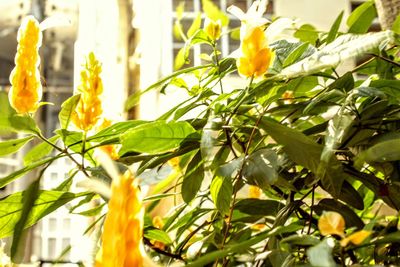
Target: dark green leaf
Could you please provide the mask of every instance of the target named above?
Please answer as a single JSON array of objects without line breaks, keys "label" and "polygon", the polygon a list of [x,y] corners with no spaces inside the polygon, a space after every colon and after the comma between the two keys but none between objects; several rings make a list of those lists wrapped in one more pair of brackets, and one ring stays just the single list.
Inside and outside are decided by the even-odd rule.
[{"label": "dark green leaf", "polygon": [[125,152],[132,151],[143,153],[155,154],[170,151],[179,147],[180,144],[190,135],[195,133],[195,129],[187,122],[174,122],[156,121],[137,126],[133,129],[128,131],[121,135],[122,150]]},{"label": "dark green leaf", "polygon": [[71,120],[71,117],[75,109],[79,102],[80,98],[80,94],[76,94],[78,95],[74,95],[69,98],[63,103],[62,103],[60,112],[59,113],[59,121],[62,129],[67,129],[69,124]]},{"label": "dark green leaf", "polygon": [[182,184],[182,197],[185,202],[188,203],[194,199],[197,193],[200,189],[202,182],[204,178],[204,170],[203,163],[200,150],[192,159],[188,165]]},{"label": "dark green leaf", "polygon": [[27,143],[33,139],[33,136],[29,136],[22,138],[18,139],[14,139],[5,141],[0,141],[0,156],[2,156],[12,154],[16,152],[21,148]]},{"label": "dark green leaf", "polygon": [[245,213],[250,215],[254,215],[273,216],[277,214],[280,208],[282,208],[283,204],[277,201],[273,200],[251,199],[242,199],[237,202],[234,206],[235,210],[239,210],[240,212]]},{"label": "dark green leaf", "polygon": [[283,243],[288,243],[292,245],[307,246],[312,246],[317,245],[320,241],[320,239],[314,236],[310,235],[299,235],[295,234],[297,235],[292,235],[284,238],[280,241],[281,245]]},{"label": "dark green leaf", "polygon": [[370,147],[366,150],[359,154],[356,159],[356,165],[360,167],[364,161],[369,163],[376,162],[384,162],[391,161],[400,160],[400,137],[395,139],[382,141]]},{"label": "dark green leaf", "polygon": [[346,228],[355,227],[358,229],[362,229],[364,228],[364,224],[363,222],[352,209],[345,205],[333,199],[329,199],[325,198],[326,199],[323,199],[315,206],[315,210],[320,214],[324,211],[333,211],[337,212],[341,214],[345,220],[346,224]]}]

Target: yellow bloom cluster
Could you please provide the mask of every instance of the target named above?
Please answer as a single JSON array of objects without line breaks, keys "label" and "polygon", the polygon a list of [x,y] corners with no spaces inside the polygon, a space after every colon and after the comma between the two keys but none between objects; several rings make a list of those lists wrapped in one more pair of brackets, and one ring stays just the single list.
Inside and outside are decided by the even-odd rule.
[{"label": "yellow bloom cluster", "polygon": [[138,182],[134,177],[131,172],[127,171],[117,179],[112,181],[111,190],[111,198],[108,205],[109,209],[105,220],[102,239],[102,252],[101,259],[96,262],[96,267],[138,267],[143,266],[144,250],[142,243],[143,220],[144,210],[142,204],[141,193],[138,186]]},{"label": "yellow bloom cluster", "polygon": [[101,101],[100,97],[103,91],[103,87],[102,80],[100,76],[101,70],[101,66],[100,62],[96,59],[94,53],[90,53],[87,61],[85,65],[85,69],[81,71],[81,83],[77,90],[81,94],[80,99],[76,108],[71,117],[72,122],[80,129],[84,131],[88,131],[92,129],[96,124],[100,118],[102,111]]},{"label": "yellow bloom cluster", "polygon": [[40,76],[38,68],[40,61],[38,50],[41,45],[42,39],[42,33],[39,27],[38,21],[32,16],[26,16],[23,20],[18,32],[17,40],[18,42],[17,53],[15,57],[15,66],[10,75],[11,88],[9,92],[9,101],[11,105],[19,114],[32,113],[36,111],[42,96],[42,86],[40,80]]},{"label": "yellow bloom cluster", "polygon": [[266,38],[262,27],[254,27],[249,29],[242,40],[241,47],[242,56],[237,59],[237,66],[239,74],[246,77],[257,77],[262,75],[267,72],[269,66],[272,60],[273,54],[271,50],[268,46]]}]

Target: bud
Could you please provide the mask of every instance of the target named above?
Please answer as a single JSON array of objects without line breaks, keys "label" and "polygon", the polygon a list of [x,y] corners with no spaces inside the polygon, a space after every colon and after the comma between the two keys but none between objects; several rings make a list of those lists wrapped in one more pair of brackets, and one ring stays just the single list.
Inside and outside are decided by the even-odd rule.
[{"label": "bud", "polygon": [[9,92],[9,100],[10,104],[19,114],[32,113],[36,111],[39,106],[39,103],[42,97],[42,86],[40,80],[40,76],[38,68],[40,61],[38,50],[41,45],[42,39],[42,33],[39,27],[38,21],[32,16],[26,16],[23,20],[18,32],[17,42],[18,40],[17,52],[15,58],[15,66],[10,75],[11,88]]},{"label": "bud", "polygon": [[100,76],[101,70],[101,65],[95,57],[94,53],[90,53],[86,62],[84,70],[81,71],[81,84],[78,86],[77,90],[81,95],[80,99],[75,110],[72,114],[71,119],[74,124],[80,129],[86,132],[92,129],[96,124],[100,118],[102,111],[102,105],[100,97],[103,91],[103,87],[102,80]]},{"label": "bud", "polygon": [[221,33],[221,29],[222,25],[220,20],[219,20],[216,22],[212,20],[207,17],[205,20],[204,26],[204,30],[209,37],[210,38],[214,41],[218,40],[220,37]]},{"label": "bud", "polygon": [[[101,150],[108,155],[111,159],[116,160],[120,157],[119,156],[117,150],[117,145],[112,144],[110,145],[104,145],[100,147],[100,151]],[[112,121],[104,118],[102,123],[101,123],[99,127],[97,127],[97,132],[98,132],[112,125]]]}]

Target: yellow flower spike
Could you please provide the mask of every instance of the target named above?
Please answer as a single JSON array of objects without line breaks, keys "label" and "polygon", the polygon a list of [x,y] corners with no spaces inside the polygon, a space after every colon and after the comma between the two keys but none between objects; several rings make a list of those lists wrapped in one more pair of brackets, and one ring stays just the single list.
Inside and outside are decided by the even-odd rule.
[{"label": "yellow flower spike", "polygon": [[361,244],[364,240],[370,236],[372,232],[367,230],[360,230],[343,239],[339,242],[342,247],[346,247],[350,242],[355,245],[357,245]]},{"label": "yellow flower spike", "polygon": [[[104,152],[114,160],[120,159],[117,151],[117,146],[115,145],[105,145],[100,147],[100,149]],[[102,122],[99,127],[96,128],[97,132],[98,132],[112,125],[112,121],[104,118]]]},{"label": "yellow flower spike", "polygon": [[345,235],[344,231],[345,229],[345,223],[344,219],[340,213],[329,211],[328,212],[324,212],[321,216],[318,222],[318,227],[320,232],[322,236],[332,235],[334,234],[339,236],[343,238]]},{"label": "yellow flower spike", "polygon": [[250,29],[243,39],[241,44],[241,48],[242,56],[237,59],[237,66],[239,74],[246,77],[258,77],[266,73],[272,61],[273,56],[273,52],[268,46],[264,32],[261,27],[255,27]]},{"label": "yellow flower spike", "polygon": [[9,100],[10,104],[19,114],[32,113],[36,111],[42,98],[42,87],[38,67],[40,63],[40,59],[38,51],[42,41],[42,33],[39,27],[38,21],[32,16],[26,16],[23,20],[18,32],[17,41],[18,41],[17,52],[15,58],[15,66],[10,75],[11,88],[9,92]]},{"label": "yellow flower spike", "polygon": [[87,59],[84,70],[81,71],[81,83],[78,87],[77,90],[81,95],[80,99],[75,110],[72,114],[71,119],[75,126],[82,130],[86,132],[92,129],[96,124],[99,120],[102,113],[102,105],[100,97],[103,91],[103,87],[102,80],[100,76],[101,70],[101,66],[100,62],[96,59],[94,54],[90,53]]},{"label": "yellow flower spike", "polygon": [[220,38],[221,34],[221,29],[222,25],[220,20],[219,20],[216,22],[206,17],[204,25],[204,30],[209,37],[210,38],[214,41],[218,40]]},{"label": "yellow flower spike", "polygon": [[142,198],[137,179],[135,179],[131,172],[127,171],[117,179],[113,179],[111,187],[111,197],[108,205],[109,209],[105,219],[102,240],[101,254],[96,262],[96,267],[131,267],[133,266],[138,267],[143,266],[143,262],[145,255],[142,243],[143,220],[144,210],[142,204]]}]

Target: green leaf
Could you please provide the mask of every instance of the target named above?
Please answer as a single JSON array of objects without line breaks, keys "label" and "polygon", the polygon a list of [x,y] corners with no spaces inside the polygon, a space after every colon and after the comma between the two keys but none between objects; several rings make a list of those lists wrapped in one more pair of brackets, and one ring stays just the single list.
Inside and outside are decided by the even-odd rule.
[{"label": "green leaf", "polygon": [[197,30],[200,29],[201,25],[201,13],[199,12],[196,17],[193,21],[193,22],[187,32],[187,35],[189,38],[192,37]]},{"label": "green leaf", "polygon": [[162,243],[167,245],[172,243],[172,241],[168,234],[164,231],[159,229],[152,228],[150,229],[144,229],[144,237],[145,237],[153,241],[157,241],[162,242]]},{"label": "green leaf", "polygon": [[[47,156],[53,151],[54,147],[52,146],[46,142],[41,142],[41,143],[37,145],[30,150],[26,153],[23,159],[25,167],[37,161],[42,159]],[[54,136],[48,139],[51,143],[56,143],[56,141],[61,137],[57,135]]]},{"label": "green leaf", "polygon": [[283,62],[283,67],[286,67],[293,64],[294,63],[300,58],[307,49],[309,46],[309,44],[307,43],[303,43],[301,44],[293,50]]},{"label": "green leaf", "polygon": [[11,154],[16,152],[21,148],[27,143],[33,139],[33,136],[28,136],[23,138],[10,140],[0,142],[0,156],[3,156]]},{"label": "green leaf", "polygon": [[340,36],[317,52],[302,60],[283,69],[280,73],[275,76],[275,79],[281,80],[279,79],[285,80],[318,72],[322,70],[334,67],[345,60],[355,58],[368,52],[384,45],[394,40],[394,33],[391,31],[383,31],[381,32],[362,34],[346,34]]},{"label": "green leaf", "polygon": [[268,119],[263,119],[260,124],[260,125],[278,144],[283,145],[283,149],[289,157],[291,159],[295,162],[305,167],[315,173],[317,172],[318,167],[320,160],[320,156],[323,148],[322,145],[318,144],[310,138],[306,136],[302,133],[294,129],[289,128],[272,120]]},{"label": "green leaf", "polygon": [[230,209],[233,190],[232,179],[227,177],[215,176],[210,186],[210,191],[212,199],[216,207],[223,215],[227,215],[228,214]]},{"label": "green leaf", "polygon": [[1,188],[12,182],[23,175],[36,168],[50,162],[62,157],[63,156],[58,156],[50,158],[49,158],[38,161],[21,169],[14,172],[6,176],[7,177],[0,178],[0,188]]},{"label": "green leaf", "polygon": [[183,65],[191,63],[190,62],[188,58],[189,54],[189,50],[185,47],[182,47],[178,52],[174,60],[174,69],[175,71],[178,70],[183,67]]},{"label": "green leaf", "polygon": [[330,43],[335,39],[341,24],[344,12],[343,10],[336,19],[331,28],[326,39],[326,43]]},{"label": "green leaf", "polygon": [[274,216],[277,214],[280,209],[284,204],[281,203],[275,200],[250,199],[241,199],[234,206],[235,210],[239,210],[240,212],[245,213],[251,215]]},{"label": "green leaf", "polygon": [[278,177],[277,168],[278,170],[278,162],[277,164],[278,157],[275,151],[270,149],[261,149],[254,152],[247,157],[244,164],[243,169],[243,175],[247,183],[252,185],[256,185],[259,187],[264,189],[273,184],[277,181]]},{"label": "green leaf", "polygon": [[210,0],[202,0],[202,5],[203,11],[206,15],[209,18],[214,21],[222,20],[221,21],[222,26],[228,26],[229,22],[229,17],[223,12]]},{"label": "green leaf", "polygon": [[313,26],[309,24],[304,24],[294,33],[294,37],[298,38],[299,39],[303,42],[307,42],[311,44],[315,44],[317,39],[318,39],[318,33],[314,26]]},{"label": "green leaf", "polygon": [[69,124],[71,120],[71,117],[75,109],[79,102],[80,98],[81,95],[79,94],[72,96],[62,103],[60,112],[59,113],[59,121],[62,129],[67,129]]},{"label": "green leaf", "polygon": [[120,137],[123,151],[133,151],[143,153],[155,154],[170,151],[178,148],[183,141],[196,132],[194,128],[188,122],[174,122],[156,121],[137,126],[133,129],[126,132]]},{"label": "green leaf", "polygon": [[280,242],[280,244],[287,243],[292,244],[290,245],[309,246],[313,246],[317,245],[320,241],[320,239],[314,236],[310,235],[301,235],[295,234],[297,235],[293,235],[283,238]]},{"label": "green leaf", "polygon": [[[25,227],[29,227],[33,225],[43,217],[72,200],[85,194],[74,194],[69,192],[47,191],[40,191],[38,196],[26,221]],[[19,192],[11,195],[0,201],[0,225],[2,226],[0,229],[0,238],[3,238],[12,235],[15,226],[23,212],[23,200],[25,192]]]},{"label": "green leaf", "polygon": [[115,123],[110,126],[87,138],[87,142],[88,141],[102,142],[107,140],[116,138],[119,135],[142,124],[147,123],[147,121],[137,120],[129,120],[127,121],[119,122]]},{"label": "green leaf", "polygon": [[[26,226],[29,216],[31,215],[34,204],[38,197],[40,184],[40,178],[38,178],[24,191],[22,199],[22,208],[19,219],[16,223],[14,228],[13,235],[11,250],[11,258],[13,262],[20,262],[24,255],[22,249],[26,249],[20,242],[24,239],[23,234],[23,230],[28,226]],[[44,170],[42,170],[40,176],[42,175]]]},{"label": "green leaf", "polygon": [[396,34],[400,34],[400,14],[398,15],[397,16],[394,22],[393,23],[392,27],[392,31],[396,33]]},{"label": "green leaf", "polygon": [[361,153],[356,157],[356,161],[355,166],[361,166],[363,162],[373,163],[374,162],[383,162],[400,160],[400,138],[394,138],[396,139],[386,140],[377,143]]},{"label": "green leaf", "polygon": [[335,267],[337,266],[332,256],[332,252],[335,245],[334,240],[331,238],[325,238],[323,241],[307,250],[307,255],[310,262],[312,266],[325,267]]},{"label": "green leaf", "polygon": [[204,172],[203,161],[199,150],[192,159],[188,165],[182,184],[182,197],[185,202],[188,203],[194,199],[197,193],[200,189],[202,182],[204,178]]},{"label": "green leaf", "polygon": [[350,15],[347,20],[347,24],[349,28],[349,33],[366,33],[368,30],[372,22],[377,15],[374,3],[374,1],[366,1],[355,9]]}]

